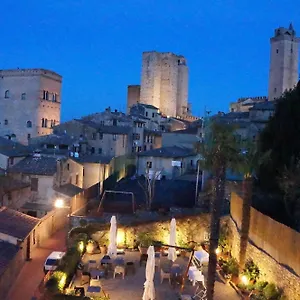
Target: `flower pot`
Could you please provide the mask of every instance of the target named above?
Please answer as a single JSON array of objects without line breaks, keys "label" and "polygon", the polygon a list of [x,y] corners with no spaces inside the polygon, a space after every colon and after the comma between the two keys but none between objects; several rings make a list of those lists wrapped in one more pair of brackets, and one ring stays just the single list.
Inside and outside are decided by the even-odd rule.
[{"label": "flower pot", "polygon": [[106,255],[107,253],[107,246],[100,246],[100,248],[101,254]]}]

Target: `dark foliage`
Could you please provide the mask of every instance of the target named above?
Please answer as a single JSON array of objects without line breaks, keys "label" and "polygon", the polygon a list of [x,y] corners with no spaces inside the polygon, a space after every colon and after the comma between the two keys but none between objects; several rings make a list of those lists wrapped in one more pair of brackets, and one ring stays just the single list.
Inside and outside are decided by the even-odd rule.
[{"label": "dark foliage", "polygon": [[286,167],[290,167],[292,157],[296,160],[300,159],[300,138],[299,140],[300,132],[300,82],[294,90],[285,93],[277,102],[274,116],[270,118],[269,122],[261,134],[260,138],[259,147],[260,151],[264,153],[271,149],[271,156],[267,164],[261,166],[258,175],[261,187],[267,190],[279,191],[278,183],[278,179]]}]

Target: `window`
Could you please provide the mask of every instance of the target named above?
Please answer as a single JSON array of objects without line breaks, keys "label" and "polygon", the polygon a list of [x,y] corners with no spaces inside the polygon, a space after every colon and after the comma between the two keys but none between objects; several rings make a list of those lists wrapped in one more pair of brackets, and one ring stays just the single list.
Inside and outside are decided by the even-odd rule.
[{"label": "window", "polygon": [[47,128],[48,126],[47,127],[48,123],[47,125],[48,121],[46,118],[44,121],[44,127]]},{"label": "window", "polygon": [[144,151],[148,150],[147,149],[147,146],[145,144],[144,146]]},{"label": "window", "polygon": [[4,121],[4,125],[8,125],[8,120],[6,118]]},{"label": "window", "polygon": [[27,139],[29,140],[31,138],[31,134],[27,134]]},{"label": "window", "polygon": [[145,114],[146,118],[148,116],[148,112],[146,110]]},{"label": "window", "polygon": [[15,158],[11,157],[9,162],[11,166],[12,165],[14,164],[14,159]]},{"label": "window", "polygon": [[274,92],[276,93],[277,92],[277,88],[274,88]]},{"label": "window", "polygon": [[46,97],[46,92],[47,91],[43,90],[43,98],[45,101]]},{"label": "window", "polygon": [[193,167],[193,160],[191,160],[191,161],[190,164],[191,162],[191,167]]},{"label": "window", "polygon": [[142,151],[142,147],[140,146],[138,146],[138,152],[141,152]]},{"label": "window", "polygon": [[67,170],[70,170],[70,166],[68,162],[67,166]]},{"label": "window", "polygon": [[138,133],[133,133],[133,140],[140,140],[140,134]]},{"label": "window", "polygon": [[10,98],[10,92],[11,91],[7,90],[6,89],[4,97],[6,98]]},{"label": "window", "polygon": [[92,140],[96,140],[96,133],[92,133]]},{"label": "window", "polygon": [[10,191],[9,193],[8,191],[7,196],[8,201],[12,201],[12,195]]},{"label": "window", "polygon": [[104,121],[100,121],[100,126],[104,126],[105,125]]},{"label": "window", "polygon": [[276,53],[279,53],[279,51],[280,50],[276,49]]},{"label": "window", "polygon": [[42,125],[40,126],[44,127],[45,125],[45,121],[43,117],[42,120]]},{"label": "window", "polygon": [[113,126],[117,126],[117,120],[115,118],[113,121]]},{"label": "window", "polygon": [[26,93],[22,93],[21,96],[21,100],[26,100]]},{"label": "window", "polygon": [[95,148],[93,146],[91,149],[91,154],[94,154],[95,152]]},{"label": "window", "polygon": [[52,96],[52,102],[57,102],[57,94],[53,93]]},{"label": "window", "polygon": [[293,48],[291,48],[291,53],[293,53]]},{"label": "window", "polygon": [[99,133],[99,140],[102,140],[103,138],[103,133]]},{"label": "window", "polygon": [[31,191],[38,191],[38,178],[31,178]]},{"label": "window", "polygon": [[153,119],[155,117],[155,113],[153,111],[152,116]]},{"label": "window", "polygon": [[85,172],[83,167],[83,178],[85,176]]},{"label": "window", "polygon": [[32,126],[32,122],[31,121],[27,121],[27,128],[31,128]]},{"label": "window", "polygon": [[46,91],[45,96],[45,100],[49,100],[49,95],[48,91]]},{"label": "window", "polygon": [[79,181],[79,175],[77,174],[76,173],[75,184],[78,185]]},{"label": "window", "polygon": [[98,154],[102,154],[102,148],[99,148],[98,150]]},{"label": "window", "polygon": [[146,166],[148,169],[152,168],[152,161],[148,161],[146,165]]},{"label": "window", "polygon": [[13,133],[11,136],[11,139],[15,139],[16,137],[15,133],[14,135]]},{"label": "window", "polygon": [[113,140],[116,141],[117,137],[115,133],[113,136]]}]

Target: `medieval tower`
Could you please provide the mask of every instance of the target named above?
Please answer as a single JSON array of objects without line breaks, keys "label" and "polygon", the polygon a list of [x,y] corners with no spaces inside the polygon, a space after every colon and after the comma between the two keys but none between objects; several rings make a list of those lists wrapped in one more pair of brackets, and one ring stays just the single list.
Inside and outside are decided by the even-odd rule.
[{"label": "medieval tower", "polygon": [[144,52],[142,56],[142,72],[141,77],[140,100],[141,103],[152,105],[158,108],[165,115],[174,117],[187,115],[189,111],[188,104],[188,69],[185,58],[183,56],[174,54],[169,52],[162,53],[154,51],[149,52]]},{"label": "medieval tower", "polygon": [[27,144],[29,139],[37,136],[46,135],[52,133],[52,127],[60,123],[61,99],[61,93],[62,77],[56,73],[49,70],[41,69],[15,69],[11,70],[0,70],[0,136],[5,136],[10,139],[13,139],[22,143]]},{"label": "medieval tower", "polygon": [[278,98],[287,90],[294,88],[298,81],[298,44],[299,40],[296,36],[296,33],[291,23],[288,29],[283,27],[280,27],[275,30],[275,35],[270,39],[271,45],[270,63],[269,86],[268,99],[271,101]]}]

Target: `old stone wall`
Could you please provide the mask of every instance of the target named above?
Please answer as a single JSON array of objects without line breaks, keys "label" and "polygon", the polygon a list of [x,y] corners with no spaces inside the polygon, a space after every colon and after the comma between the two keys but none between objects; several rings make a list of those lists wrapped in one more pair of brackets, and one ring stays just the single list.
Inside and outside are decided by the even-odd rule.
[{"label": "old stone wall", "polygon": [[[278,286],[283,289],[285,294],[289,300],[298,300],[300,293],[300,279],[298,276],[291,272],[284,266],[280,264],[274,259],[266,253],[251,243],[248,242],[246,255],[246,259],[252,259],[259,268],[261,273],[259,280],[264,281],[273,282]],[[231,236],[230,240],[232,244],[232,254],[235,258],[239,259],[240,239],[240,234],[237,226],[235,222],[230,218],[228,222],[230,230]]]}]

